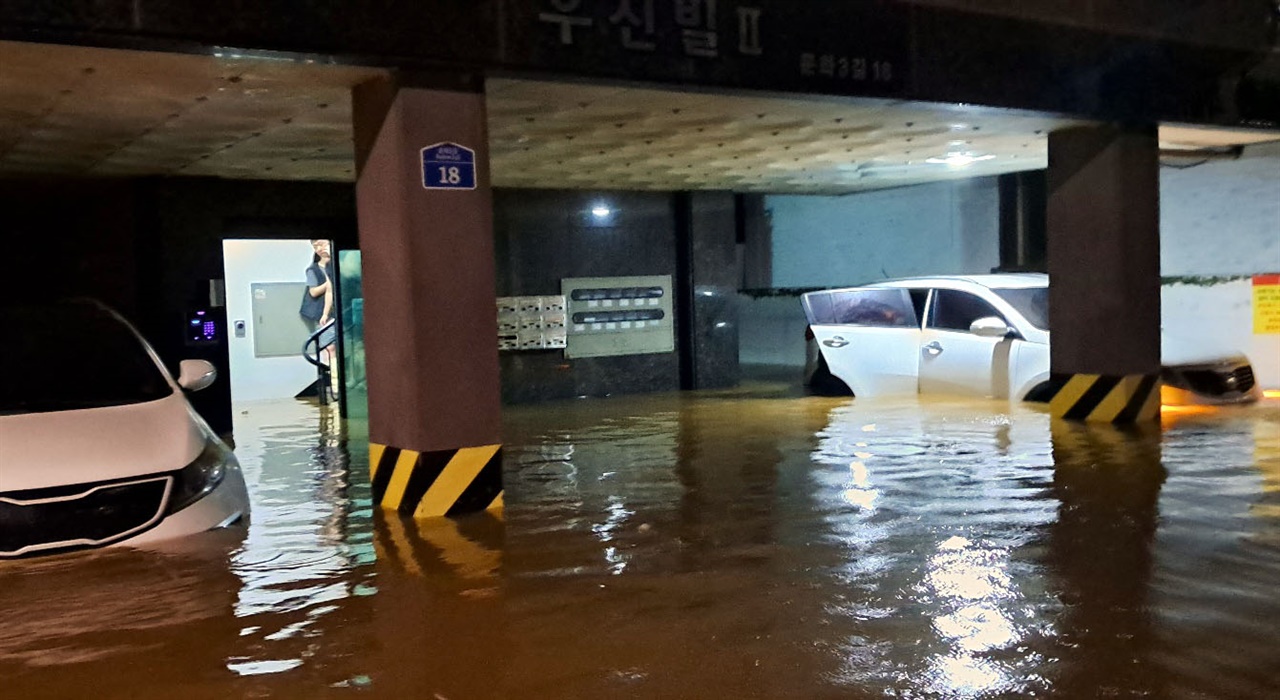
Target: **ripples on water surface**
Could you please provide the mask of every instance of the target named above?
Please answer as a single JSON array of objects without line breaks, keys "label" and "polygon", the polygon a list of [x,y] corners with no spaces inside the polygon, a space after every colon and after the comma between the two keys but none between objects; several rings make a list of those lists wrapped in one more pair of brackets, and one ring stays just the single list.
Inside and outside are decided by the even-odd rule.
[{"label": "ripples on water surface", "polygon": [[699,698],[1054,697],[1261,698],[1280,696],[1280,404],[1274,401],[1245,409],[1167,414],[1162,429],[1122,431],[1056,424],[1036,410],[1001,402],[926,400],[863,401],[795,396],[770,383],[731,392],[622,398],[509,409],[506,413],[506,511],[501,519],[484,516],[416,525],[371,512],[361,426],[340,426],[328,413],[302,403],[252,404],[237,419],[237,450],[252,488],[254,520],[247,533],[220,533],[152,552],[108,551],[0,564],[0,698],[77,697]]}]

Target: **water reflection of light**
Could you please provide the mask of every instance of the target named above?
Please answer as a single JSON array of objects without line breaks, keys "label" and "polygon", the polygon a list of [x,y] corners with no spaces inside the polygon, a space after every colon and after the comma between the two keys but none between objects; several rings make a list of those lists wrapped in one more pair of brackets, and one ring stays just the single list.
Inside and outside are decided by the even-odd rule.
[{"label": "water reflection of light", "polygon": [[966,652],[973,653],[999,648],[1017,641],[1017,634],[1012,624],[998,609],[990,605],[977,604],[965,607],[935,619],[933,625],[940,635],[946,638],[955,640],[958,646]]},{"label": "water reflection of light", "polygon": [[303,661],[299,659],[265,660],[257,661],[233,658],[228,660],[227,668],[240,676],[249,676],[279,673],[295,669],[302,665]]},{"label": "water reflection of light", "polygon": [[1003,567],[1002,558],[1008,555],[1003,550],[985,551],[972,549],[973,544],[964,537],[954,536],[938,545],[939,553],[931,558],[926,583],[938,593],[948,597],[967,599],[1005,598],[1011,595],[1009,578]]},{"label": "water reflection of light", "polygon": [[959,655],[936,657],[930,661],[929,690],[945,697],[982,695],[1007,685],[1006,675],[997,663],[963,654]]},{"label": "water reflection of light", "polygon": [[[864,509],[872,509],[879,494],[878,490],[871,488],[868,469],[862,461],[854,461],[850,463],[851,481],[851,487],[845,490],[842,495],[846,502]],[[873,456],[866,453],[857,453],[858,457],[867,458]]]},{"label": "water reflection of light", "polygon": [[1168,429],[1185,419],[1208,415],[1215,413],[1220,409],[1213,406],[1188,404],[1184,405],[1172,405],[1166,404],[1161,407],[1160,419],[1162,428]]},{"label": "water reflection of light", "polygon": [[[615,533],[630,517],[634,515],[634,511],[627,509],[621,499],[612,495],[607,510],[608,514],[604,523],[595,525],[591,528],[603,543],[612,542],[615,538]],[[615,575],[621,574],[626,569],[628,557],[621,553],[616,546],[605,547],[604,554],[605,561],[610,565],[610,572]]]},{"label": "water reflection of light", "polygon": [[261,403],[236,415],[236,451],[246,475],[254,512],[242,549],[233,555],[230,568],[241,580],[234,609],[246,653],[227,656],[225,668],[241,676],[281,673],[312,663],[319,650],[307,640],[324,632],[317,628],[355,594],[363,576],[355,571],[374,560],[372,533],[367,526],[373,504],[366,499],[354,502],[348,491],[349,453],[342,446],[342,427],[330,421],[322,408],[296,402]]},{"label": "water reflection of light", "polygon": [[1020,640],[1020,632],[998,603],[1016,597],[1007,568],[1009,555],[1006,549],[979,546],[964,536],[952,536],[938,545],[936,553],[930,558],[924,584],[939,600],[942,611],[931,623],[940,638],[950,643],[949,650],[930,659],[930,684],[933,691],[945,695],[970,696],[1007,688],[1012,681],[1009,671],[1002,665],[977,656],[984,653],[1012,646]]},{"label": "water reflection of light", "polygon": [[1201,415],[1214,413],[1218,411],[1216,407],[1208,405],[1196,405],[1192,404],[1182,405],[1176,405],[1166,404],[1161,407],[1161,414],[1182,415]]}]

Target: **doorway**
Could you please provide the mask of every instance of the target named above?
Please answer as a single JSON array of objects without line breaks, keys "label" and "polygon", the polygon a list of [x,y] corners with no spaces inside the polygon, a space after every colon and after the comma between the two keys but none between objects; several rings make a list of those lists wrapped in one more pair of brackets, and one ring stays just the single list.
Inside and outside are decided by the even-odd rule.
[{"label": "doorway", "polygon": [[[289,399],[320,401],[321,379],[317,367],[304,356],[304,345],[318,328],[318,315],[313,312],[310,324],[303,314],[304,297],[315,312],[329,305],[328,319],[337,319],[339,306],[339,287],[332,263],[326,273],[317,265],[318,247],[309,239],[224,239],[223,244],[224,271],[228,335],[229,377],[233,410],[243,403]],[[319,358],[331,371],[330,385],[333,396],[339,396],[341,365],[337,358],[337,342],[320,350]],[[309,284],[331,281],[327,291],[315,296],[308,294]],[[320,335],[324,343],[337,336],[337,332]]]}]

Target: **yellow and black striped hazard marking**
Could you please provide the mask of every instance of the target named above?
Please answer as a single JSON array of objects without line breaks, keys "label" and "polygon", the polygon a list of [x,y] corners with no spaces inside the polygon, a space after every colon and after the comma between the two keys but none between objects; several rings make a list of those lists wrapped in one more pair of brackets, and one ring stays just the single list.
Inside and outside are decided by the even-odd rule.
[{"label": "yellow and black striped hazard marking", "polygon": [[1158,419],[1160,411],[1160,382],[1158,374],[1116,376],[1078,373],[1074,374],[1054,374],[1050,380],[1055,389],[1050,400],[1050,415],[1070,420],[1119,424],[1136,423]]},{"label": "yellow and black striped hazard marking", "polygon": [[501,445],[493,445],[426,452],[421,452],[370,443],[370,464],[374,503],[384,508],[417,518],[452,516],[502,507],[502,478]]},{"label": "yellow and black striped hazard marking", "polygon": [[500,518],[489,511],[465,520],[444,518],[408,519],[396,512],[384,512],[374,515],[374,546],[378,562],[414,576],[458,583],[490,581],[500,573],[504,543],[504,526]]}]

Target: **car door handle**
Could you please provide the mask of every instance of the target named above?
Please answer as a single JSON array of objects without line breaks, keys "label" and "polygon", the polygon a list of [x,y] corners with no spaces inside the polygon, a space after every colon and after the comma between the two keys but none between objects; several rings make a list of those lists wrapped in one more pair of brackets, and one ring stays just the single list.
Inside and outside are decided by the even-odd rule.
[{"label": "car door handle", "polygon": [[828,347],[835,348],[840,348],[849,344],[849,342],[838,336],[822,341],[822,344]]},{"label": "car door handle", "polygon": [[943,348],[940,343],[936,341],[932,341],[922,347],[922,352],[930,356],[937,356],[943,352]]}]

